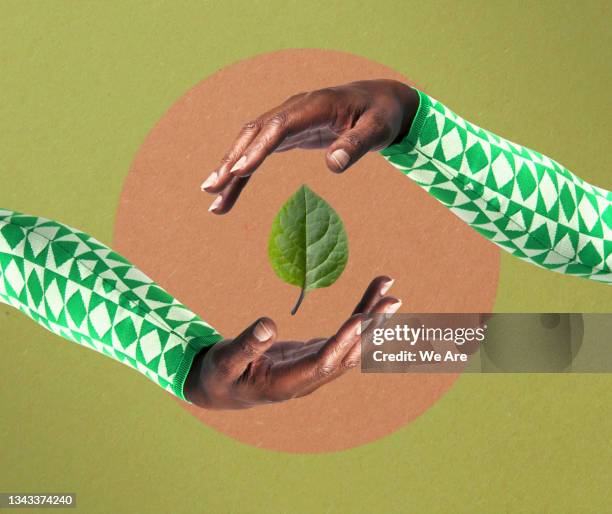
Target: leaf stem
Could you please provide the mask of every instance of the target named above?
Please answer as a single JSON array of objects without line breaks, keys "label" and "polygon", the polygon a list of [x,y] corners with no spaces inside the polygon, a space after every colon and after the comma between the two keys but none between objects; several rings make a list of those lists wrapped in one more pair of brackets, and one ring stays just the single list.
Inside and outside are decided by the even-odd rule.
[{"label": "leaf stem", "polygon": [[304,288],[302,288],[299,296],[296,303],[291,311],[291,315],[295,315],[301,304],[305,296],[305,292]]}]

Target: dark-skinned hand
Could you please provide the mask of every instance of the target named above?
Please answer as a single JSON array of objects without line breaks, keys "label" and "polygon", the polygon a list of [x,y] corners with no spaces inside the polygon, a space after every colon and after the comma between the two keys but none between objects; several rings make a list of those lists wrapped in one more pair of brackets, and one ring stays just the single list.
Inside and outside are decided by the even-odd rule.
[{"label": "dark-skinned hand", "polygon": [[[209,210],[215,214],[224,214],[230,211],[253,174],[270,154],[293,149],[326,149],[325,165],[333,172],[342,173],[368,152],[384,148],[401,139],[407,134],[418,107],[418,95],[411,87],[396,81],[384,80],[357,82],[296,95],[245,125],[223,159],[220,167],[211,174],[202,186],[203,190],[216,196]],[[260,318],[235,339],[222,341],[196,356],[185,386],[186,398],[199,406],[215,409],[237,409],[282,401],[307,395],[359,364],[361,349],[361,331],[373,314],[393,314],[402,305],[398,299],[386,295],[392,283],[388,277],[379,277],[371,283],[352,315],[332,337],[315,339],[305,342],[276,342],[277,327],[269,318]]]},{"label": "dark-skinned hand", "polygon": [[215,214],[224,214],[231,210],[252,175],[270,154],[297,148],[308,149],[326,149],[325,161],[328,168],[337,173],[345,171],[369,151],[380,150],[402,139],[408,132],[418,108],[418,96],[415,90],[400,82],[382,79],[355,82],[344,85],[298,94],[246,124],[224,157],[219,168],[213,172],[202,185],[203,190],[216,196],[209,210]]},{"label": "dark-skinned hand", "polygon": [[240,409],[283,401],[308,395],[323,385],[337,378],[360,362],[362,330],[372,330],[374,322],[367,326],[373,314],[393,314],[401,305],[401,300],[386,295],[393,282],[389,277],[381,276],[372,281],[352,314],[332,337],[315,339],[305,342],[288,341],[276,342],[277,330],[275,323],[270,318],[260,318],[234,339],[224,340],[201,352],[195,358],[185,384],[185,397],[194,404],[208,409]]}]

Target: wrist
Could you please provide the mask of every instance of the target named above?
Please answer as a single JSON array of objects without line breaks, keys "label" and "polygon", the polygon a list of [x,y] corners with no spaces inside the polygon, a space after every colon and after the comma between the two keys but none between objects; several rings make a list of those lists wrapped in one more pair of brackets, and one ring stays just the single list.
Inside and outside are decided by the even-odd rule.
[{"label": "wrist", "polygon": [[390,146],[398,143],[404,140],[409,133],[419,108],[420,99],[417,90],[401,82],[397,82],[397,97],[402,113],[402,117],[400,130],[397,136]]},{"label": "wrist", "polygon": [[197,353],[193,360],[184,383],[183,391],[185,400],[191,403],[202,407],[207,404],[207,400],[201,386],[201,375],[204,359],[210,347],[205,347]]},{"label": "wrist", "polygon": [[405,122],[406,127],[393,143],[380,151],[381,155],[387,158],[408,153],[412,151],[417,144],[424,125],[431,108],[431,100],[427,95],[416,89],[410,88],[417,99],[407,99],[406,115]]}]

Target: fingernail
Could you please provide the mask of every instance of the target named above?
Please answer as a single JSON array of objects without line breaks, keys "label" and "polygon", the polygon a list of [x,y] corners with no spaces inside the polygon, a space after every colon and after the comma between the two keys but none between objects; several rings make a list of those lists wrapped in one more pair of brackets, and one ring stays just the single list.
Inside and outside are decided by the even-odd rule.
[{"label": "fingernail", "polygon": [[338,149],[333,152],[330,157],[337,165],[340,170],[343,170],[349,162],[350,158],[349,154],[343,149]]},{"label": "fingernail", "polygon": [[246,156],[242,156],[233,166],[230,170],[230,173],[240,170],[246,161]]},{"label": "fingernail", "polygon": [[257,340],[264,342],[268,340],[272,337],[272,333],[266,326],[263,321],[259,321],[255,326],[253,330],[253,333]]},{"label": "fingernail", "polygon": [[358,324],[355,330],[356,335],[361,335],[368,327],[372,322],[374,320],[370,318],[363,321]]},{"label": "fingernail", "polygon": [[203,190],[214,185],[217,182],[218,178],[218,173],[215,171],[213,171],[206,180],[202,183],[201,188]]},{"label": "fingernail", "polygon": [[394,283],[394,279],[390,279],[381,286],[380,293],[381,295],[385,295],[389,290],[393,284]]},{"label": "fingernail", "polygon": [[210,212],[215,210],[221,203],[223,199],[221,195],[218,195],[215,199],[210,206],[208,210]]},{"label": "fingernail", "polygon": [[392,314],[396,313],[403,303],[399,300],[394,303],[390,305],[385,308],[385,313],[388,314]]}]

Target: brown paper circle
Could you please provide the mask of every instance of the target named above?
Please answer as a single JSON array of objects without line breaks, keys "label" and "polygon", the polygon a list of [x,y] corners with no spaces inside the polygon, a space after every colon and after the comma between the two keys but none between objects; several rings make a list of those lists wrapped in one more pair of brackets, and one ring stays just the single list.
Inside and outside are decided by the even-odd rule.
[{"label": "brown paper circle", "polygon": [[[403,299],[403,312],[484,312],[492,310],[498,282],[500,252],[375,153],[369,155],[340,177],[326,170],[323,152],[298,150],[272,156],[254,176],[232,213],[221,218],[206,212],[213,197],[200,191],[200,184],[216,166],[242,125],[297,92],[366,79],[385,78],[409,81],[394,70],[360,57],[335,51],[307,49],[279,51],[250,58],[216,72],[181,97],[158,122],[139,149],[125,182],[116,218],[115,247],[150,276],[228,337],[236,335],[259,316],[268,315],[278,323],[280,339],[303,339],[332,334],[352,310],[370,279],[382,273],[397,279],[391,293]],[[357,446],[390,434],[427,411],[456,380],[456,375],[362,374],[356,369],[306,398],[242,411],[208,411],[180,402],[182,406],[207,425],[250,445],[288,452],[330,452]],[[344,273],[333,286],[310,293],[297,316],[288,315],[299,290],[278,280],[268,263],[267,242],[273,218],[288,197],[304,182],[333,206],[344,221],[349,238],[350,258]]]}]

